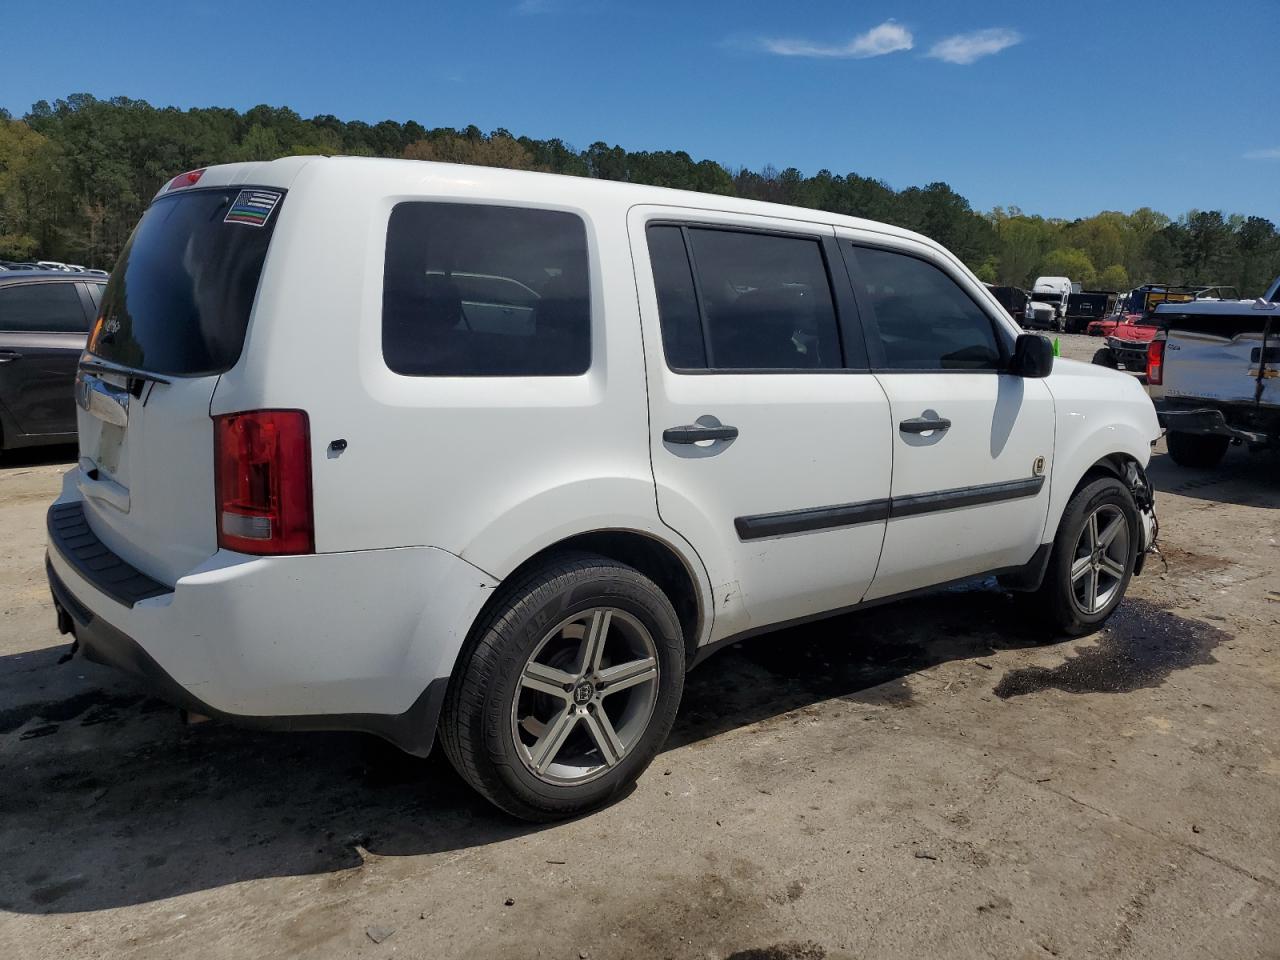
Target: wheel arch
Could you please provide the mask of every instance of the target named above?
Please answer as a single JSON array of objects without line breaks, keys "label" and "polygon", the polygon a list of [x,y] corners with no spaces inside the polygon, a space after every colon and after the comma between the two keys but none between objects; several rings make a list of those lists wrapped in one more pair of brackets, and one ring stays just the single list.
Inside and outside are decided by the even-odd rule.
[{"label": "wheel arch", "polygon": [[[576,551],[593,553],[632,567],[653,580],[668,597],[678,616],[683,631],[687,658],[690,663],[703,638],[709,634],[714,607],[709,583],[697,557],[688,555],[674,544],[650,531],[626,527],[592,529],[566,536],[539,548],[517,563],[502,578],[502,583],[510,583],[555,555]],[[484,620],[495,605],[505,601],[506,593],[500,585],[474,618],[471,629]],[[469,635],[459,652],[453,668],[455,672],[472,639]]]}]

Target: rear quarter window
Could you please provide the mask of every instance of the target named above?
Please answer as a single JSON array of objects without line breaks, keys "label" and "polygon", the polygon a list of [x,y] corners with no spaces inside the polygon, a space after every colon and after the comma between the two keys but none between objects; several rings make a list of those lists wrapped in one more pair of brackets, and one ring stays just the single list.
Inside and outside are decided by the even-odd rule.
[{"label": "rear quarter window", "polygon": [[382,322],[384,360],[390,369],[401,375],[479,377],[582,375],[590,366],[590,290],[586,230],[582,218],[568,212],[489,205],[413,201],[396,204],[389,220],[385,258]]}]

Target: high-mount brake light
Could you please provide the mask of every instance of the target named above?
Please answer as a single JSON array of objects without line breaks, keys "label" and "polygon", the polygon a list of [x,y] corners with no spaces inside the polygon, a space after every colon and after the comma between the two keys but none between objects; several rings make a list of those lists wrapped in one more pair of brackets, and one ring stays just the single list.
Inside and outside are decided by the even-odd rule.
[{"label": "high-mount brake light", "polygon": [[215,416],[215,488],[219,547],[243,553],[262,555],[313,553],[315,548],[308,414],[298,410],[265,410]]},{"label": "high-mount brake light", "polygon": [[206,168],[201,168],[180,174],[172,179],[168,186],[168,190],[173,190],[193,186],[200,180]]}]

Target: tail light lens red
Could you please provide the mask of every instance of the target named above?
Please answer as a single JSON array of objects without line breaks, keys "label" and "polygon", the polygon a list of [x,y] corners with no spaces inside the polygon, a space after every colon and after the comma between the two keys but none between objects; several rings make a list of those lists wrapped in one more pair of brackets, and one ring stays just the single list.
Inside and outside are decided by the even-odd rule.
[{"label": "tail light lens red", "polygon": [[1148,385],[1162,385],[1163,375],[1163,365],[1166,343],[1164,339],[1155,339],[1150,342],[1147,351],[1147,365],[1146,372]]},{"label": "tail light lens red", "polygon": [[244,553],[263,555],[314,553],[314,530],[308,417],[305,412],[294,410],[267,410],[216,416],[215,425],[216,498],[219,547]]},{"label": "tail light lens red", "polygon": [[171,190],[194,186],[201,178],[206,168],[201,168],[180,174],[172,179],[167,188]]}]

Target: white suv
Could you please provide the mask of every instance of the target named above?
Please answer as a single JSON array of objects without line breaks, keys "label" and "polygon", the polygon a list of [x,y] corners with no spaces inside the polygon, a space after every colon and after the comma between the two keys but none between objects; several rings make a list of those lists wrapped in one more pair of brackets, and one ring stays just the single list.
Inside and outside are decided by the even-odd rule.
[{"label": "white suv", "polygon": [[48,571],[61,625],[85,655],[141,675],[189,711],[277,728],[369,730],[421,755],[439,738],[462,775],[496,804],[518,816],[548,820],[600,805],[637,777],[660,749],[678,708],[686,669],[731,640],[994,571],[1009,588],[1035,592],[1052,631],[1082,634],[1110,616],[1153,538],[1152,497],[1142,472],[1159,429],[1151,403],[1130,375],[1054,358],[1046,339],[1020,332],[979,280],[936,242],[889,226],[809,210],[609,182],[463,166],[356,158],[292,158],[183,173],[158,193],[115,267],[78,378],[80,460],[49,513]]}]

